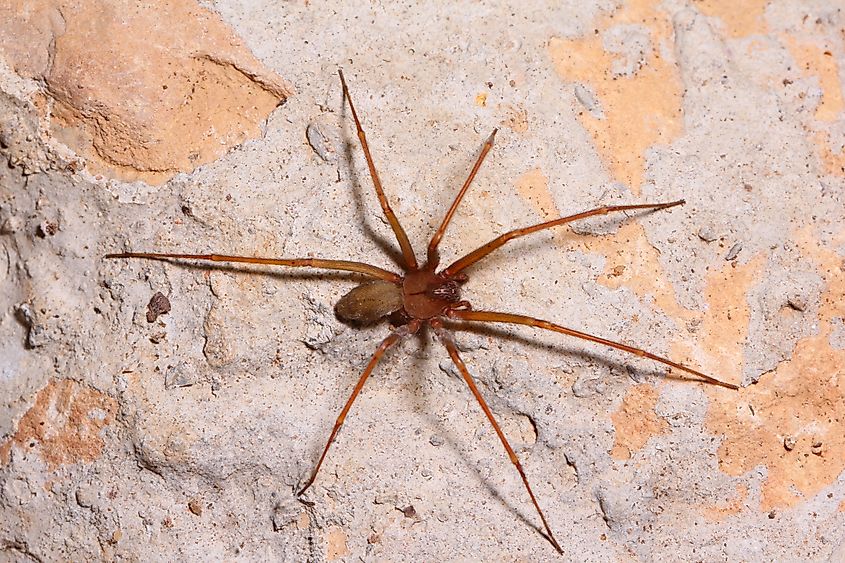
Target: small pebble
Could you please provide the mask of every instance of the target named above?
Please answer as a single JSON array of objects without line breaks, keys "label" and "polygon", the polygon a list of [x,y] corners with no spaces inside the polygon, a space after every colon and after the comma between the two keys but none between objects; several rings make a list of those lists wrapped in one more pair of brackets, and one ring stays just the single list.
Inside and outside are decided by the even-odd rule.
[{"label": "small pebble", "polygon": [[396,508],[407,518],[417,518],[417,513],[413,505],[409,505],[404,508]]},{"label": "small pebble", "polygon": [[159,330],[150,335],[149,339],[153,344],[157,344],[161,342],[166,339],[167,333],[163,330]]},{"label": "small pebble", "polygon": [[335,151],[329,138],[323,131],[319,125],[310,122],[306,129],[306,137],[309,144],[315,152],[323,161],[328,162],[336,160]]},{"label": "small pebble", "polygon": [[194,514],[198,516],[202,516],[202,506],[201,502],[197,499],[191,499],[188,503],[188,507],[190,511]]},{"label": "small pebble", "polygon": [[715,241],[718,237],[715,232],[711,227],[705,226],[699,229],[698,234],[699,238],[706,242],[711,242]]},{"label": "small pebble", "polygon": [[36,234],[41,238],[54,235],[58,232],[58,225],[50,221],[45,220],[38,225],[36,229]]},{"label": "small pebble", "polygon": [[811,450],[814,455],[821,456],[823,452],[822,447],[823,446],[822,442],[818,441],[812,444]]},{"label": "small pebble", "polygon": [[574,90],[576,99],[595,117],[599,119],[604,119],[605,115],[599,101],[590,90],[581,84],[576,84]]},{"label": "small pebble", "polygon": [[432,435],[429,441],[433,446],[438,447],[444,444],[444,441],[442,437],[438,435]]},{"label": "small pebble", "polygon": [[787,298],[787,304],[793,309],[800,312],[804,312],[806,309],[808,304],[805,296],[800,294],[790,294]]},{"label": "small pebble", "polygon": [[149,301],[147,308],[146,318],[148,323],[152,323],[155,322],[159,315],[165,314],[171,311],[171,305],[168,299],[160,292],[156,292]]},{"label": "small pebble", "polygon": [[792,451],[794,448],[796,444],[796,440],[794,437],[790,436],[786,436],[783,441],[784,448],[788,451]]},{"label": "small pebble", "polygon": [[732,246],[725,258],[726,261],[731,261],[737,258],[738,254],[742,249],[742,243],[738,242]]},{"label": "small pebble", "polygon": [[196,368],[192,363],[180,362],[176,366],[168,367],[165,373],[165,389],[170,390],[175,388],[192,386],[198,382],[200,378]]},{"label": "small pebble", "polygon": [[93,489],[86,487],[82,487],[77,490],[75,494],[76,500],[78,505],[85,508],[89,508],[93,506],[96,502],[97,496]]}]

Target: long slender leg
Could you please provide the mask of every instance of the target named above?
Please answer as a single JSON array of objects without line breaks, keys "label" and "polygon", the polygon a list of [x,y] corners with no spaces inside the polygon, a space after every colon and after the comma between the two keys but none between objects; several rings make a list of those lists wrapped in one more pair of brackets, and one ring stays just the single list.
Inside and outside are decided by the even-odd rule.
[{"label": "long slender leg", "polygon": [[352,100],[342,70],[338,70],[342,86],[343,94],[349,104],[356,127],[358,136],[365,156],[378,199],[385,215],[393,230],[399,244],[407,267],[412,270],[417,269],[418,265],[414,252],[407,235],[389,204],[385,194],[373,161],[367,141]]},{"label": "long slender leg", "polygon": [[498,312],[462,310],[452,310],[447,313],[449,318],[469,321],[494,322],[525,325],[552,331],[590,341],[628,352],[638,356],[647,358],[694,375],[710,383],[731,389],[738,390],[738,386],[730,383],[724,382],[693,369],[637,348],[595,336],[546,321],[522,315]]},{"label": "long slender leg", "polygon": [[197,260],[217,262],[228,262],[299,267],[308,267],[320,269],[346,271],[358,273],[374,278],[396,283],[401,283],[402,277],[389,271],[364,263],[339,260],[330,260],[314,258],[303,258],[285,259],[235,256],[212,254],[177,254],[128,252],[122,253],[107,254],[103,258],[139,258],[157,260],[179,259],[186,260]]},{"label": "long slender leg", "polygon": [[415,333],[419,327],[419,321],[411,321],[413,322],[398,329],[383,340],[372,356],[337,419],[318,462],[305,486],[297,494],[302,495],[314,482],[326,456],[351,407],[371,373],[385,352],[402,337]]},{"label": "long slender leg", "polygon": [[438,259],[436,254],[437,248],[457,208],[475,177],[482,163],[493,145],[494,139],[498,129],[494,129],[485,142],[474,166],[439,227],[432,238],[428,246],[427,254],[428,262],[435,266]]},{"label": "long slender leg", "polygon": [[684,204],[686,200],[679,200],[673,202],[653,204],[642,204],[600,207],[595,209],[569,216],[560,218],[531,226],[510,231],[500,236],[456,261],[442,272],[447,275],[454,275],[477,262],[509,241],[532,233],[592,216],[603,215],[613,212],[636,210],[661,210]]},{"label": "long slender leg", "polygon": [[451,336],[443,327],[438,320],[430,322],[439,339],[446,348],[453,362],[461,373],[484,413],[494,428],[511,461],[519,473],[526,489],[543,523],[549,540],[558,552],[563,552],[555,538],[531,488],[526,475],[517,456],[512,448],[479,390],[459,354],[456,346]]}]

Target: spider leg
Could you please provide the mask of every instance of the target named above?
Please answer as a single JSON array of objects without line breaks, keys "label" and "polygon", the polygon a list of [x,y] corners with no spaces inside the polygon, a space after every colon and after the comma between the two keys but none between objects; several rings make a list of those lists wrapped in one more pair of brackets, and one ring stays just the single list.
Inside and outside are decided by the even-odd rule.
[{"label": "spider leg", "polygon": [[559,553],[564,552],[556,540],[546,519],[531,488],[526,475],[517,456],[508,441],[466,367],[460,356],[450,333],[444,329],[442,323],[436,319],[430,322],[441,342],[446,348],[453,362],[458,369],[495,431],[503,445],[512,463],[519,473],[532,502],[538,513],[546,530],[547,538]]},{"label": "spider leg", "polygon": [[365,156],[378,199],[385,215],[392,228],[400,246],[406,265],[411,270],[416,270],[418,266],[414,252],[407,235],[389,204],[385,194],[366,140],[366,135],[361,125],[346,83],[342,70],[338,69],[344,97],[348,101],[356,127],[358,136]]},{"label": "spider leg", "polygon": [[128,252],[124,253],[107,254],[103,258],[138,258],[158,260],[180,259],[185,260],[197,260],[217,262],[228,262],[299,267],[307,267],[321,269],[344,271],[359,273],[371,278],[380,279],[395,283],[401,283],[401,277],[395,273],[364,263],[340,260],[330,260],[314,258],[302,258],[284,259],[234,256],[211,254],[176,254]]},{"label": "spider leg", "polygon": [[735,390],[740,388],[735,384],[724,382],[693,369],[637,348],[595,336],[546,321],[522,315],[498,312],[462,310],[451,310],[446,313],[449,318],[468,321],[493,322],[525,325],[552,331],[622,350],[638,356],[647,358],[694,375],[709,383]]},{"label": "spider leg", "polygon": [[301,496],[314,482],[328,452],[352,405],[359,394],[368,378],[387,349],[403,337],[415,333],[420,325],[419,321],[413,321],[407,325],[400,327],[384,339],[373,354],[337,419],[318,462],[305,486],[296,495]]},{"label": "spider leg", "polygon": [[532,233],[596,215],[603,215],[613,212],[636,210],[661,210],[684,204],[686,200],[678,200],[673,202],[652,204],[642,204],[611,206],[606,206],[569,216],[556,219],[524,228],[516,229],[503,234],[486,244],[480,247],[448,266],[442,273],[449,275],[453,275],[474,264],[509,241]]},{"label": "spider leg", "polygon": [[437,254],[437,248],[457,208],[475,177],[482,163],[493,145],[494,139],[498,129],[494,129],[485,142],[479,155],[465,182],[457,195],[439,227],[433,236],[428,246],[427,253],[428,263],[436,266],[438,259]]}]

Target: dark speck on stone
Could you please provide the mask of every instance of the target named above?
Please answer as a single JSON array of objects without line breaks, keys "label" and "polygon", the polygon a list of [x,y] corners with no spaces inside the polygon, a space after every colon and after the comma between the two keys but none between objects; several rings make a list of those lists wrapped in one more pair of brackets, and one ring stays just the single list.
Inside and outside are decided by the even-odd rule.
[{"label": "dark speck on stone", "polygon": [[156,292],[148,302],[146,318],[148,323],[152,323],[161,315],[168,313],[171,309],[171,305],[167,297],[160,292]]}]

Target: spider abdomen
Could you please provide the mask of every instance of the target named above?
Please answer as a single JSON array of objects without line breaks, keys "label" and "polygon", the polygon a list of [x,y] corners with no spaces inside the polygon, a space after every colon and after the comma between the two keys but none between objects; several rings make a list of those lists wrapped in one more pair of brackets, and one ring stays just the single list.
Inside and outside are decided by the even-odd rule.
[{"label": "spider abdomen", "polygon": [[403,294],[402,287],[392,282],[378,280],[364,283],[354,288],[342,297],[337,303],[335,307],[336,314],[341,321],[364,325],[374,323],[382,318],[403,308]]}]

